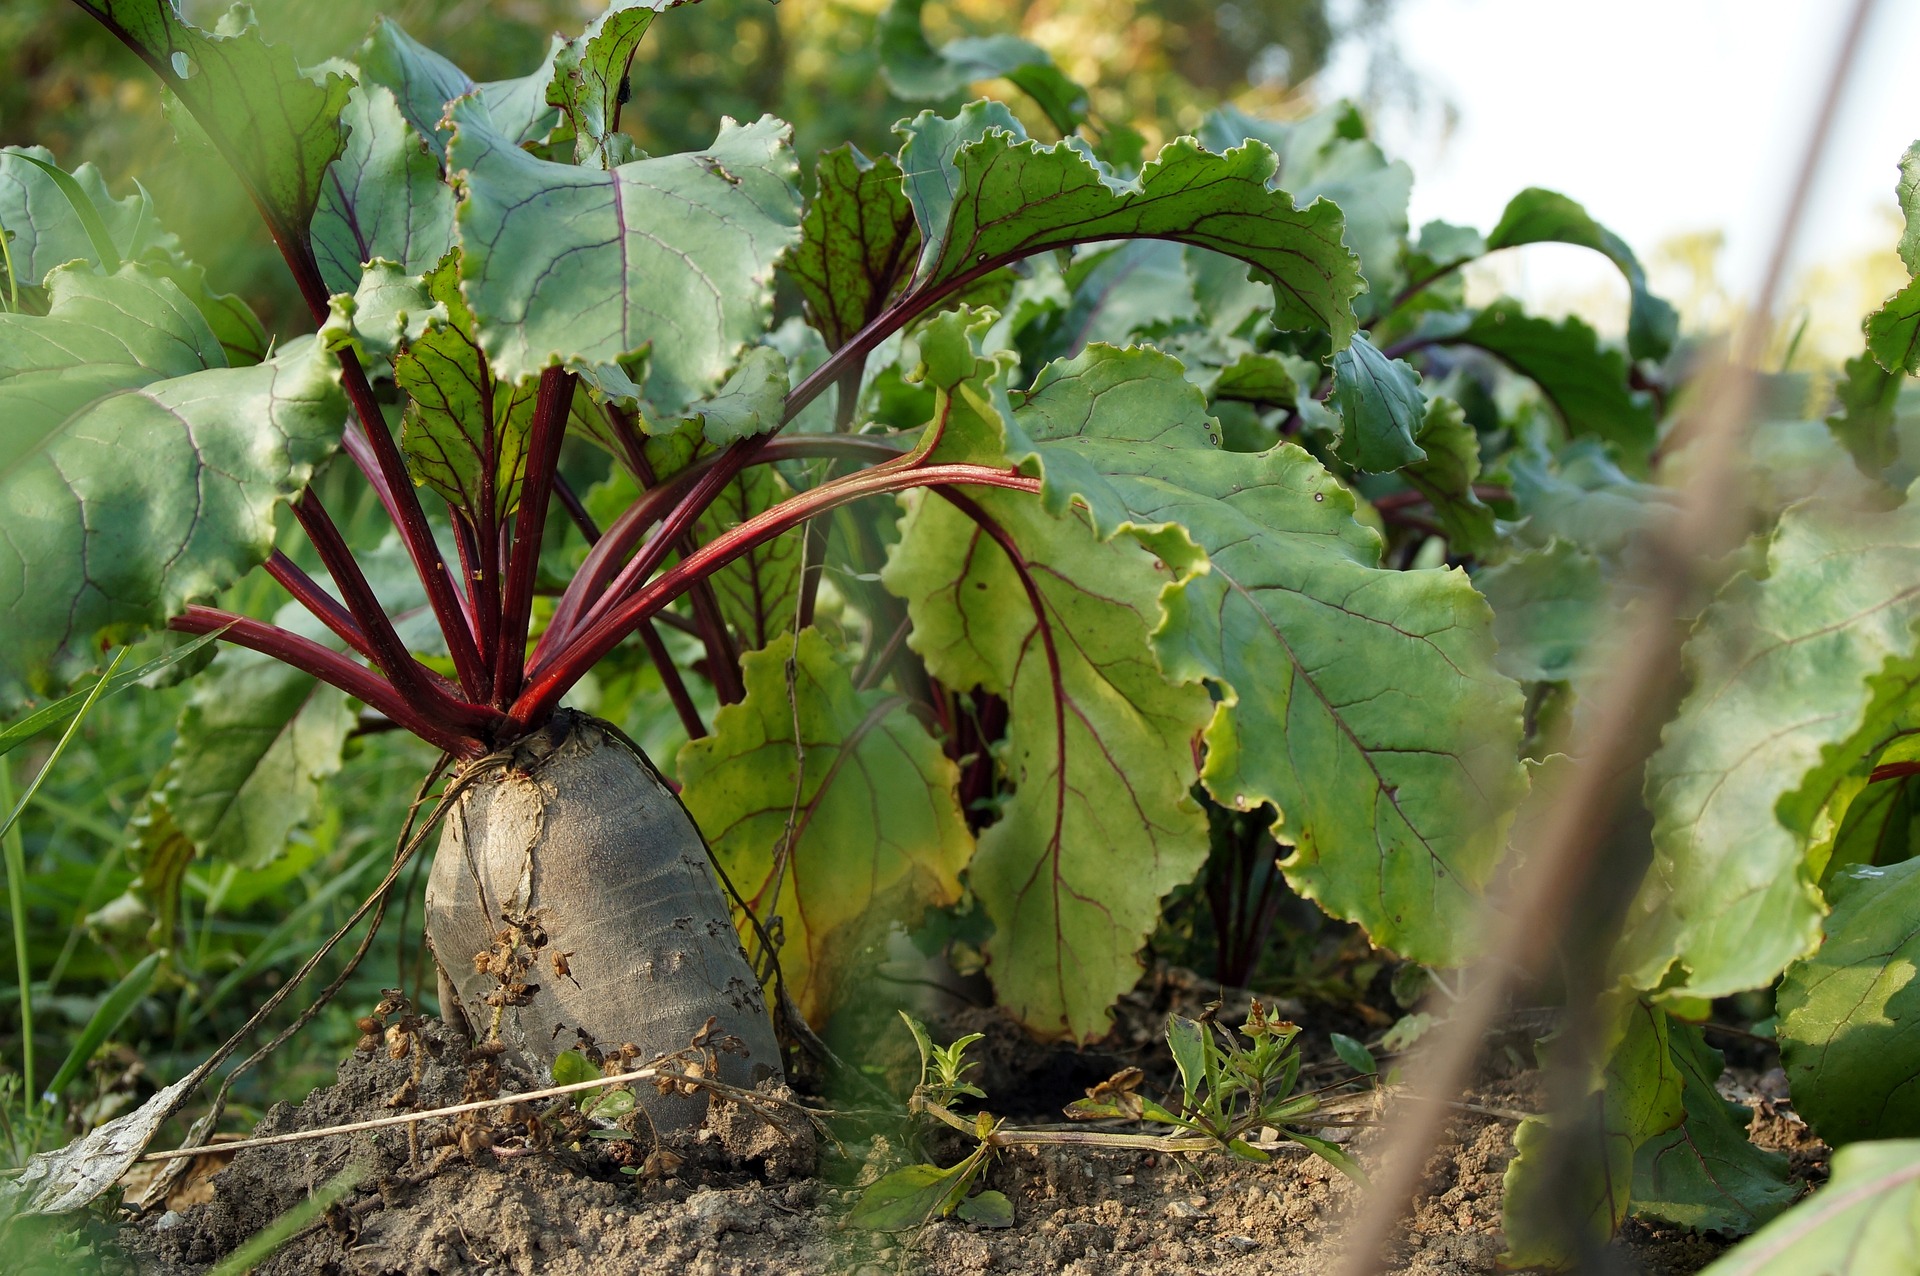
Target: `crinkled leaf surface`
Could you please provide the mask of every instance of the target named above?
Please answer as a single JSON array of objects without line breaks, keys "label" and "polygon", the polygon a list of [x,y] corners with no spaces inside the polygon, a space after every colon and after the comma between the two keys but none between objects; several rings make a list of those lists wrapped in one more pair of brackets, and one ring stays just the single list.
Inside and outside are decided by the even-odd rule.
[{"label": "crinkled leaf surface", "polygon": [[1906,222],[1898,247],[1899,254],[1910,275],[1920,277],[1920,142],[1914,142],[1903,154],[1899,165],[1900,176],[1896,184],[1896,199]]},{"label": "crinkled leaf surface", "polygon": [[312,226],[312,243],[323,281],[332,293],[353,292],[360,283],[363,264],[378,258],[391,261],[412,275],[427,272],[446,254],[453,242],[454,195],[441,179],[440,159],[402,114],[392,91],[374,82],[353,88],[343,118],[350,131],[342,154],[328,167]]},{"label": "crinkled leaf surface", "polygon": [[198,1081],[185,1077],[151,1095],[139,1108],[109,1121],[62,1148],[33,1155],[20,1175],[0,1187],[0,1218],[19,1215],[64,1214],[81,1208],[115,1185],[187,1098]]},{"label": "crinkled leaf surface", "polygon": [[200,855],[234,863],[249,872],[263,868],[281,855],[291,831],[310,817],[318,801],[320,783],[341,767],[341,751],[355,719],[346,695],[307,674],[252,652],[229,648],[196,684],[193,696],[181,714],[175,746],[159,796],[179,831],[192,840]]},{"label": "crinkled leaf surface", "polygon": [[1832,1160],[1832,1179],[1821,1189],[1704,1270],[1704,1276],[1910,1276],[1920,1245],[1920,1140],[1888,1140],[1853,1144],[1838,1150]]},{"label": "crinkled leaf surface", "polygon": [[920,248],[918,227],[905,194],[899,166],[890,155],[870,160],[849,144],[823,154],[815,166],[816,191],[802,222],[802,238],[785,266],[801,290],[811,322],[831,348],[838,348],[881,312],[912,273]]},{"label": "crinkled leaf surface", "polygon": [[999,103],[974,103],[950,121],[925,113],[906,125],[901,165],[924,242],[913,286],[918,293],[942,289],[986,268],[1054,248],[1115,238],[1162,238],[1221,252],[1245,262],[1274,292],[1273,322],[1282,329],[1313,328],[1330,332],[1335,349],[1343,347],[1356,328],[1351,298],[1363,288],[1356,261],[1341,241],[1344,224],[1339,208],[1324,200],[1298,210],[1291,195],[1267,187],[1277,162],[1268,147],[1255,141],[1218,156],[1186,137],[1170,143],[1133,179],[1123,179],[1088,154],[1076,138],[1045,147],[1027,139],[1017,122]]},{"label": "crinkled leaf surface", "polygon": [[1817,942],[1823,905],[1805,856],[1819,799],[1803,801],[1791,812],[1783,801],[1798,792],[1825,793],[1824,771],[1850,771],[1859,761],[1844,745],[1870,724],[1876,698],[1870,677],[1914,650],[1913,622],[1920,617],[1920,502],[1882,512],[1810,502],[1787,511],[1768,547],[1766,579],[1735,577],[1701,619],[1685,651],[1692,687],[1648,766],[1647,796],[1655,818],[1655,859],[1623,937],[1619,960],[1639,987],[1663,986],[1679,996],[1717,996],[1764,985]]},{"label": "crinkled leaf surface", "polygon": [[[765,922],[778,915],[785,938],[780,957],[788,987],[808,1019],[820,1024],[849,995],[861,948],[883,935],[889,921],[915,921],[926,906],[959,900],[959,873],[972,853],[972,840],[956,797],[958,770],[898,696],[881,690],[859,691],[824,637],[811,627],[800,630],[797,652],[791,631],[742,659],[746,699],[719,711],[710,736],[686,744],[677,760],[683,799],[731,878]],[[790,816],[794,833],[784,879],[775,881],[776,857],[785,842]],[[790,654],[795,658],[791,697],[785,672]],[[795,748],[796,716],[803,747]]]},{"label": "crinkled leaf surface", "polygon": [[0,546],[0,610],[9,617],[8,640],[0,657],[0,704],[62,685],[94,663],[102,641],[117,641],[178,613],[188,601],[212,594],[264,559],[271,546],[274,505],[301,485],[339,438],[344,410],[329,361],[311,339],[288,344],[270,363],[227,369],[219,342],[179,290],[131,265],[110,278],[69,269],[48,276],[53,308],[47,316],[0,315],[0,421],[5,423],[0,482],[5,534]]},{"label": "crinkled leaf surface", "polygon": [[1385,472],[1428,459],[1414,438],[1425,422],[1426,405],[1418,373],[1404,361],[1385,357],[1364,335],[1356,335],[1345,349],[1333,355],[1333,386],[1329,400],[1342,416],[1343,429],[1336,451],[1340,458],[1360,471]]},{"label": "crinkled leaf surface", "polygon": [[925,37],[922,14],[925,0],[894,0],[880,16],[875,40],[884,78],[893,95],[909,101],[931,101],[955,96],[975,82],[1005,77],[1030,96],[1062,134],[1071,134],[1086,117],[1087,92],[1060,71],[1049,53],[1027,40],[1009,35],[958,38],[935,49]]},{"label": "crinkled leaf surface", "polygon": [[[1049,511],[1084,502],[1103,537],[1127,528],[1185,568],[1165,592],[1155,643],[1163,666],[1173,677],[1216,680],[1224,692],[1207,733],[1206,785],[1221,802],[1247,810],[1267,802],[1282,811],[1278,835],[1296,848],[1284,864],[1291,882],[1333,913],[1365,924],[1376,943],[1439,965],[1459,961],[1470,949],[1469,917],[1500,853],[1502,822],[1519,798],[1519,688],[1494,671],[1489,610],[1459,571],[1396,572],[1379,569],[1379,538],[1353,521],[1352,497],[1307,453],[1287,443],[1261,455],[1221,451],[1201,398],[1172,359],[1155,351],[1094,347],[1078,358],[1043,369],[1009,421],[1012,460],[1037,462]],[[1176,524],[1185,534],[1155,533]]]},{"label": "crinkled leaf surface", "polygon": [[1880,365],[1891,373],[1910,375],[1920,370],[1920,280],[1915,280],[1886,302],[1881,309],[1867,317],[1865,328],[1868,349]]},{"label": "crinkled leaf surface", "polygon": [[224,16],[215,32],[206,32],[181,18],[174,0],[88,0],[86,9],[147,61],[231,162],[269,219],[295,238],[306,235],[327,168],[341,151],[343,139],[342,117],[353,81],[330,70],[318,82],[305,76],[287,48],[270,46],[256,33],[250,9],[238,5]]},{"label": "crinkled leaf surface", "polygon": [[[1479,440],[1459,404],[1442,396],[1428,400],[1424,418],[1413,441],[1425,456],[1404,468],[1404,478],[1428,499],[1436,521],[1445,532],[1455,555],[1480,555],[1496,545],[1494,514],[1475,493],[1474,484],[1480,473]],[[1496,631],[1500,622],[1496,611]]]},{"label": "crinkled leaf surface", "polygon": [[[793,626],[801,580],[801,557],[805,531],[796,529],[757,546],[736,558],[710,578],[722,614],[744,649],[765,647]],[[779,471],[773,466],[751,467],[723,490],[696,524],[696,536],[704,542],[774,506],[793,493]]]},{"label": "crinkled leaf surface", "polygon": [[1602,1072],[1595,1080],[1576,1129],[1594,1144],[1567,1150],[1579,1163],[1560,1177],[1541,1171],[1556,1133],[1546,1118],[1532,1117],[1522,1122],[1514,1135],[1517,1152],[1504,1177],[1503,1225],[1508,1247],[1500,1260],[1503,1267],[1564,1270],[1573,1262],[1582,1237],[1590,1244],[1606,1244],[1627,1215],[1637,1150],[1656,1135],[1679,1124],[1684,1115],[1682,1078],[1670,1051],[1668,1019],[1662,1010],[1637,1000],[1625,1002],[1612,1028],[1613,1044]]},{"label": "crinkled leaf surface", "polygon": [[1865,352],[1845,362],[1835,391],[1839,409],[1825,419],[1835,439],[1843,445],[1864,473],[1877,475],[1898,457],[1899,444],[1894,432],[1896,406],[1905,377],[1889,372],[1871,352]]},{"label": "crinkled leaf surface", "polygon": [[1672,306],[1649,291],[1642,268],[1626,242],[1594,220],[1581,205],[1563,195],[1539,188],[1527,188],[1512,198],[1495,228],[1485,238],[1487,252],[1531,243],[1558,242],[1589,248],[1609,258],[1626,278],[1631,292],[1628,337],[1629,350],[1633,358],[1663,359],[1670,350],[1678,332],[1678,317]]},{"label": "crinkled leaf surface", "polygon": [[1792,1087],[1794,1106],[1822,1138],[1836,1145],[1863,1138],[1920,1136],[1920,1055],[1915,1052],[1915,1031],[1920,1028],[1920,984],[1914,979],[1920,958],[1920,859],[1884,867],[1854,866],[1832,879],[1833,911],[1826,921],[1825,940],[1817,952],[1789,968],[1778,993],[1782,1061]]},{"label": "crinkled leaf surface", "polygon": [[557,55],[567,42],[555,35],[542,65],[525,77],[477,84],[447,58],[419,43],[388,18],[380,18],[360,53],[358,63],[364,81],[385,86],[395,94],[400,111],[442,160],[446,156],[446,133],[439,128],[447,107],[454,99],[478,93],[477,107],[494,129],[517,145],[540,141],[551,132],[560,114],[547,100]]},{"label": "crinkled leaf surface", "polygon": [[744,127],[727,120],[707,151],[637,161],[606,171],[549,163],[521,150],[465,101],[454,105],[450,165],[465,181],[458,214],[463,288],[479,323],[480,338],[499,379],[514,381],[554,364],[610,364],[652,343],[646,391],[663,411],[674,411],[713,388],[765,326],[770,312],[773,262],[796,237],[798,213],[787,127],[768,117]]},{"label": "crinkled leaf surface", "polygon": [[534,377],[513,385],[495,377],[480,344],[472,315],[461,294],[451,260],[426,279],[430,297],[446,318],[429,317],[422,331],[393,361],[395,383],[411,398],[400,439],[410,472],[483,526],[494,526],[517,506],[537,390]]},{"label": "crinkled leaf surface", "polygon": [[1391,299],[1402,272],[1398,260],[1408,229],[1408,209],[1414,173],[1404,161],[1391,161],[1368,136],[1364,119],[1352,103],[1339,101],[1299,121],[1283,122],[1253,117],[1228,104],[1210,113],[1200,128],[1200,140],[1212,151],[1223,152],[1253,138],[1271,147],[1279,157],[1279,167],[1268,184],[1289,191],[1300,204],[1325,196],[1341,209],[1346,219],[1345,242],[1359,259],[1375,312]]},{"label": "crinkled leaf surface", "polygon": [[1747,1136],[1753,1113],[1746,1105],[1724,1099],[1715,1087],[1725,1065],[1722,1054],[1708,1046],[1699,1027],[1675,1022],[1669,1025],[1669,1046],[1681,1079],[1685,1122],[1644,1142],[1636,1152],[1631,1196],[1633,1215],[1732,1236],[1745,1235],[1786,1209],[1799,1193],[1799,1186],[1789,1181],[1787,1157],[1754,1145]]},{"label": "crinkled leaf surface", "polygon": [[781,426],[785,398],[790,388],[786,357],[769,345],[749,346],[741,362],[716,394],[692,406],[688,419],[697,422],[708,444],[723,447],[738,440],[773,431]]},{"label": "crinkled leaf surface", "polygon": [[578,36],[559,49],[553,59],[553,76],[545,97],[565,117],[573,136],[575,163],[606,170],[626,158],[624,140],[617,136],[620,109],[626,95],[628,68],[647,30],[659,13],[688,0],[616,0]]}]

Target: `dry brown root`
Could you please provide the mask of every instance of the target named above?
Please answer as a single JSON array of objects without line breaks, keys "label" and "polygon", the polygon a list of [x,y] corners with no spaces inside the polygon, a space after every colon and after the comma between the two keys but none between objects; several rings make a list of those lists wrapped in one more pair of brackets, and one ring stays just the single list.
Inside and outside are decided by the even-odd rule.
[{"label": "dry brown root", "polygon": [[[781,1075],[780,1055],[760,987],[747,963],[699,834],[677,798],[642,757],[595,719],[564,711],[547,727],[517,744],[505,760],[489,760],[446,819],[426,891],[427,929],[442,979],[444,1017],[462,1014],[477,1040],[497,1039],[543,1072],[583,1035],[610,1052],[630,1043],[642,1059],[683,1049],[702,1032],[725,1046],[715,1052],[721,1081],[746,1088]],[[647,1091],[641,1098],[660,1129],[691,1127],[704,1116],[705,1097]]]}]

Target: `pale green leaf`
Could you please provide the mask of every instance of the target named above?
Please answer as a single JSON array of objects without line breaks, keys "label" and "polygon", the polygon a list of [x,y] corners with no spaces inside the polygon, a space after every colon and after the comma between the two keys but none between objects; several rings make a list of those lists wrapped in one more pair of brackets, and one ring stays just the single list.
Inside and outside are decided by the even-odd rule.
[{"label": "pale green leaf", "polygon": [[1905,224],[1898,248],[1900,256],[1911,276],[1920,276],[1920,142],[1915,142],[1902,154],[1899,168],[1900,174],[1895,193]]},{"label": "pale green leaf", "polygon": [[1912,1276],[1920,1249],[1920,1140],[1887,1140],[1854,1144],[1837,1150],[1832,1161],[1832,1176],[1827,1185],[1702,1271],[1706,1276]]},{"label": "pale green leaf", "polygon": [[[927,906],[958,902],[960,873],[973,849],[956,794],[958,771],[901,698],[885,691],[856,691],[849,672],[815,628],[800,630],[790,695],[786,664],[796,645],[789,632],[741,658],[746,699],[719,710],[710,735],[686,744],[677,760],[683,800],[729,876],[765,923],[778,915],[785,939],[780,956],[786,985],[809,1020],[821,1024],[855,988],[861,949],[882,936],[891,922],[915,922]],[[784,875],[775,871],[791,817],[793,832]],[[795,717],[804,747],[795,748]]]},{"label": "pale green leaf", "polygon": [[1833,911],[1826,921],[1824,942],[1815,954],[1789,967],[1778,994],[1782,1059],[1792,1090],[1795,1107],[1820,1137],[1835,1145],[1865,1138],[1920,1136],[1920,1094],[1915,1094],[1916,1051],[1915,1030],[1920,1024],[1920,985],[1914,981],[1920,950],[1920,859],[1883,867],[1855,866],[1832,878]]},{"label": "pale green leaf", "polygon": [[770,432],[781,427],[784,401],[790,388],[787,361],[779,351],[769,346],[761,345],[748,348],[739,365],[717,393],[690,406],[687,420],[697,423],[708,443],[721,448],[738,440]]},{"label": "pale green leaf", "polygon": [[768,117],[745,127],[726,120],[715,143],[703,152],[641,160],[605,172],[543,161],[511,144],[467,100],[454,105],[450,165],[464,176],[458,215],[463,290],[478,320],[481,343],[501,380],[516,381],[552,365],[611,364],[651,344],[647,394],[662,411],[675,411],[714,388],[764,326],[770,313],[773,263],[795,238],[798,216],[787,127]]},{"label": "pale green leaf", "polygon": [[372,370],[386,368],[406,346],[422,338],[430,322],[445,324],[452,320],[446,305],[429,290],[427,279],[391,261],[376,259],[368,261],[351,294],[341,293],[332,296],[329,319],[320,327],[319,338],[328,351],[352,348]]},{"label": "pale green leaf", "polygon": [[1333,384],[1329,401],[1342,417],[1343,429],[1336,451],[1343,461],[1361,471],[1386,472],[1428,459],[1426,454],[1413,438],[1425,423],[1426,407],[1418,373],[1402,360],[1385,357],[1364,335],[1356,335],[1345,349],[1335,354],[1332,362]]},{"label": "pale green leaf", "polygon": [[131,265],[110,278],[71,269],[49,275],[52,309],[47,316],[0,315],[0,494],[8,534],[0,554],[0,611],[9,617],[8,641],[0,655],[0,704],[63,685],[95,663],[103,642],[121,641],[178,613],[189,601],[207,597],[265,558],[271,547],[274,505],[297,489],[338,440],[344,411],[335,382],[337,370],[310,339],[287,344],[270,363],[232,370],[203,318],[176,287]]},{"label": "pale green leaf", "polygon": [[1090,343],[1133,344],[1137,335],[1165,325],[1198,318],[1200,313],[1186,262],[1187,250],[1173,241],[1134,240],[1081,253],[1068,269],[1065,281],[1071,293],[1071,303],[1054,320],[1055,339],[1048,344],[1048,353],[1065,357],[1077,354]]},{"label": "pale green leaf", "polygon": [[975,102],[950,121],[925,113],[907,124],[901,163],[924,243],[913,287],[922,293],[950,286],[996,265],[1056,248],[1116,238],[1165,238],[1237,257],[1275,291],[1274,324],[1284,329],[1313,328],[1330,332],[1335,349],[1342,348],[1356,327],[1351,298],[1363,288],[1355,260],[1342,243],[1343,217],[1330,201],[1297,210],[1291,195],[1267,187],[1277,161],[1268,147],[1253,141],[1220,156],[1206,151],[1188,137],[1170,143],[1132,179],[1124,179],[1090,156],[1077,137],[1046,147],[1031,141],[999,104]]},{"label": "pale green leaf", "polygon": [[628,92],[627,75],[634,55],[657,14],[686,0],[615,0],[583,33],[560,48],[553,59],[553,75],[545,97],[564,116],[572,135],[575,163],[606,170],[629,158],[630,145],[618,133],[620,110]]},{"label": "pale green leaf", "polygon": [[446,133],[440,126],[447,106],[455,99],[477,93],[477,106],[496,130],[517,146],[545,139],[561,116],[547,100],[556,58],[567,42],[557,35],[551,38],[543,64],[527,76],[479,85],[446,58],[416,41],[390,19],[378,19],[357,60],[364,81],[385,86],[395,94],[401,112],[441,160],[446,158]]},{"label": "pale green leaf", "polygon": [[[54,155],[43,147],[9,147],[0,150],[0,232],[8,235],[8,247],[16,282],[22,287],[39,287],[50,270],[71,260],[98,260],[87,232],[69,206],[69,198],[47,171],[27,161],[33,158],[51,166]],[[143,217],[152,217],[139,194],[113,200],[99,171],[90,162],[73,169],[71,177],[94,209],[118,251],[124,256]]]},{"label": "pale green leaf", "polygon": [[1766,577],[1736,576],[1700,620],[1685,650],[1692,687],[1648,767],[1647,795],[1655,817],[1655,858],[1621,945],[1619,960],[1637,986],[1709,998],[1764,985],[1817,942],[1823,906],[1807,856],[1814,818],[1824,804],[1825,776],[1858,767],[1856,735],[1873,730],[1876,674],[1892,659],[1911,660],[1920,603],[1920,503],[1908,504],[1886,512],[1808,502],[1786,512],[1768,547]]},{"label": "pale green leaf", "polygon": [[324,283],[332,293],[348,293],[360,286],[363,265],[378,258],[394,263],[408,274],[422,274],[433,268],[453,245],[454,195],[442,180],[439,159],[401,113],[392,91],[379,84],[356,85],[349,97],[343,119],[350,130],[345,148],[327,171],[312,225],[312,246]]}]

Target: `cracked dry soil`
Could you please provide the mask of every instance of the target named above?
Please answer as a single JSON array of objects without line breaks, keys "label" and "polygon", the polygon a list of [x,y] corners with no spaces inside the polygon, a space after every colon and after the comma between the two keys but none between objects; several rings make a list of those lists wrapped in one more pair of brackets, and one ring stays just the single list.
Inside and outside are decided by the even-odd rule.
[{"label": "cracked dry soil", "polygon": [[[1080,1276],[1186,1276],[1190,1273],[1318,1274],[1329,1268],[1333,1240],[1358,1193],[1336,1170],[1302,1152],[1259,1167],[1220,1156],[1195,1161],[1138,1152],[1022,1149],[1000,1156],[983,1181],[1011,1198],[1015,1224],[1001,1231],[939,1221],[914,1234],[875,1234],[845,1226],[859,1187],[814,1176],[815,1152],[803,1131],[796,1141],[737,1108],[672,1141],[679,1165],[636,1177],[619,1172],[635,1145],[594,1140],[526,1155],[454,1155],[430,1174],[437,1122],[423,1125],[417,1164],[404,1127],[242,1152],[211,1178],[211,1200],[129,1225],[122,1235],[137,1270],[173,1276],[202,1272],[351,1164],[364,1176],[341,1202],[255,1270],[269,1274],[506,1273],[546,1276],[662,1272],[697,1276],[773,1273],[926,1274],[1059,1272]],[[1464,1111],[1428,1164],[1425,1196],[1396,1249],[1395,1270],[1420,1276],[1491,1272],[1498,1266],[1501,1176],[1512,1154],[1511,1123],[1500,1117]],[[381,1053],[343,1062],[337,1084],[316,1090],[300,1106],[276,1105],[256,1132],[262,1135],[389,1115],[388,1100],[409,1078],[412,1066]],[[1616,1249],[1625,1270],[1664,1275],[1696,1271],[1726,1247],[1715,1240],[1630,1223]],[[1004,1025],[982,1043],[997,1111],[1018,1107],[1019,1055],[1045,1053]],[[1760,1140],[1792,1152],[1799,1172],[1817,1175],[1822,1151],[1790,1112],[1752,1094]],[[464,1073],[455,1036],[435,1024],[427,1034],[444,1047],[419,1077],[419,1107],[460,1102]],[[1471,1099],[1486,1108],[1529,1109],[1537,1104],[1537,1075],[1516,1069],[1508,1076],[1483,1076]],[[1364,1163],[1377,1132],[1365,1131],[1349,1145]],[[1028,1092],[1051,1086],[1042,1068],[1024,1073]],[[506,1090],[531,1088],[531,1079],[507,1076]]]}]

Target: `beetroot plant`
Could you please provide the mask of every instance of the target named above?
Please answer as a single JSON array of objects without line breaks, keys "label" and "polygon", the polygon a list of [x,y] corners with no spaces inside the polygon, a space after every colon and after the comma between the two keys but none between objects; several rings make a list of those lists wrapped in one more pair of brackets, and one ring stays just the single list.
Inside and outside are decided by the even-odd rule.
[{"label": "beetroot plant", "polygon": [[[182,137],[229,160],[293,275],[312,331],[277,340],[183,257],[147,202],[34,149],[0,152],[9,284],[0,321],[1,709],[56,691],[150,629],[223,643],[183,719],[175,758],[142,818],[143,885],[158,900],[194,853],[263,867],[357,729],[400,728],[442,750],[457,770],[425,901],[444,1012],[544,1066],[579,1040],[673,1052],[716,1021],[726,1079],[746,1084],[781,1070],[770,1000],[822,1025],[891,928],[962,906],[998,1004],[1038,1036],[1090,1041],[1138,974],[1165,897],[1207,869],[1222,945],[1245,975],[1272,916],[1274,858],[1289,887],[1409,960],[1462,964],[1532,758],[1550,753],[1576,700],[1586,627],[1632,530],[1663,507],[1647,482],[1674,319],[1624,245],[1561,195],[1522,191],[1492,232],[1407,224],[1408,169],[1385,158],[1347,105],[1283,125],[1223,108],[1142,162],[1130,131],[1088,121],[1085,97],[1031,44],[975,40],[935,50],[903,4],[884,23],[895,91],[938,100],[979,75],[1004,75],[1032,98],[925,111],[897,125],[898,153],[809,156],[808,192],[780,121],[727,122],[704,151],[647,156],[620,127],[633,52],[667,0],[620,0],[523,78],[482,83],[384,22],[349,61],[302,69],[235,11],[209,33],[162,0],[78,0],[166,85]],[[1487,253],[1550,239],[1595,249],[1619,266],[1632,296],[1625,352],[1581,324],[1468,303],[1460,268]],[[384,539],[335,514],[363,494],[388,526]],[[661,773],[630,735],[683,745]],[[277,611],[235,583],[261,573],[283,596]],[[659,1120],[693,1120],[698,1108],[648,1096]],[[618,726],[616,680],[648,729]]]}]

